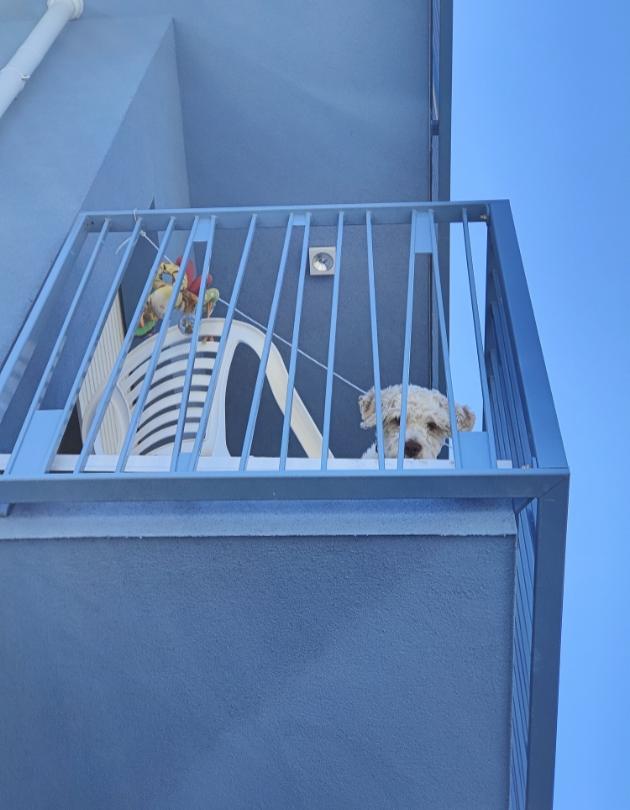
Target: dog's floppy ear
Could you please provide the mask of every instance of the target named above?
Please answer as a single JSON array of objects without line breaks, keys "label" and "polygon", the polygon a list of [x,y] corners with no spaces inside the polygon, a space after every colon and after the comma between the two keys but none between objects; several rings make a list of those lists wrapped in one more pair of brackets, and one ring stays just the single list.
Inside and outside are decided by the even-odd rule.
[{"label": "dog's floppy ear", "polygon": [[362,420],[361,425],[362,429],[368,429],[375,426],[376,422],[375,407],[375,392],[373,387],[368,391],[359,397],[358,402]]},{"label": "dog's floppy ear", "polygon": [[474,412],[466,405],[462,406],[456,403],[456,408],[457,426],[459,431],[470,431],[474,428],[476,418]]}]

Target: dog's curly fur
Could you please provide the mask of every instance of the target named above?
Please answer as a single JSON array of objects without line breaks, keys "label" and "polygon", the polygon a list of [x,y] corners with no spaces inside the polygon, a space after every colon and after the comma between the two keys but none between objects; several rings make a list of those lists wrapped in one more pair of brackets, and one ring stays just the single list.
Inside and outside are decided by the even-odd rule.
[{"label": "dog's curly fur", "polygon": [[[434,459],[439,455],[447,437],[451,435],[451,428],[447,398],[440,391],[427,389],[417,385],[408,385],[407,416],[405,438],[405,458]],[[395,458],[398,454],[400,427],[402,388],[401,384],[384,388],[381,392],[383,429],[384,435],[384,455],[388,458]],[[376,405],[374,388],[359,398],[359,407],[362,419],[361,427],[365,429],[375,428],[376,424]],[[456,404],[457,428],[461,431],[471,431],[475,423],[475,415],[468,406]],[[377,458],[377,447],[375,442],[364,454],[363,458]]]}]

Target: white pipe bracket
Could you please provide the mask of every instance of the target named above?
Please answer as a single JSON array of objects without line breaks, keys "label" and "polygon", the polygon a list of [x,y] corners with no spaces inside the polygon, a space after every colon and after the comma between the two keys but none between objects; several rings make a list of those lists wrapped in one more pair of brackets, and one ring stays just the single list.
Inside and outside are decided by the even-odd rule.
[{"label": "white pipe bracket", "polygon": [[73,10],[70,19],[78,19],[82,14],[84,10],[84,0],[47,0],[47,7],[50,8],[54,5],[61,3],[68,6]]}]

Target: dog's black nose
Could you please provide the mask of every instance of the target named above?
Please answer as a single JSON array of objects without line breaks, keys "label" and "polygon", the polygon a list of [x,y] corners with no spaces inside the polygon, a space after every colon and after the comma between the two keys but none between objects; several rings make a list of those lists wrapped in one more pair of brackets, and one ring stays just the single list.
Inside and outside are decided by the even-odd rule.
[{"label": "dog's black nose", "polygon": [[414,440],[408,440],[405,444],[405,457],[410,458],[418,458],[422,451],[422,445]]}]

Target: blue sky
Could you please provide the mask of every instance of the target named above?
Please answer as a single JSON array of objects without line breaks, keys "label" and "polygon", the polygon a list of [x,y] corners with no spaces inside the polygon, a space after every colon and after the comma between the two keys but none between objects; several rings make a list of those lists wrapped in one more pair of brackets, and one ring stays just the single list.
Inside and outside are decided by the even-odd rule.
[{"label": "blue sky", "polygon": [[627,463],[630,380],[630,5],[620,2],[588,3],[559,1],[536,4],[486,0],[455,0],[453,111],[453,199],[510,198],[512,205],[539,329],[572,472],[571,504],[566,569],[555,808],[559,810],[613,810],[630,808],[630,529]]}]

